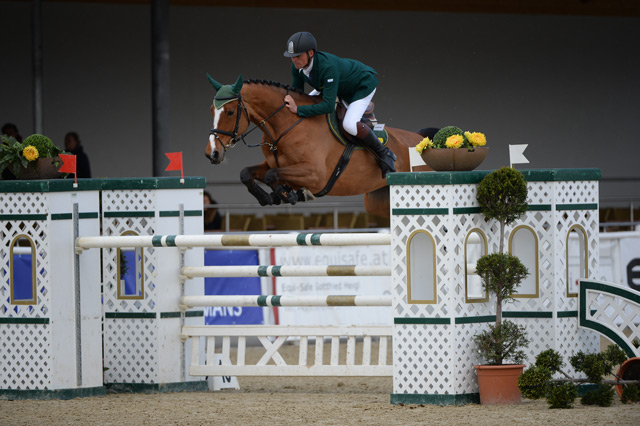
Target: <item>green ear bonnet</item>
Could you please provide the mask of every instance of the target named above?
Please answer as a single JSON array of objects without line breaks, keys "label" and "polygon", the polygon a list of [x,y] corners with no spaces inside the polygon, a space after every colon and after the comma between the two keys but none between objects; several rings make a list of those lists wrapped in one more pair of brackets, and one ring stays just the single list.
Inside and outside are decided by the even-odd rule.
[{"label": "green ear bonnet", "polygon": [[215,80],[207,73],[207,77],[210,83],[217,92],[214,98],[214,108],[219,109],[225,104],[240,98],[240,93],[243,83],[243,78],[240,74],[236,81],[233,85],[222,85]]}]

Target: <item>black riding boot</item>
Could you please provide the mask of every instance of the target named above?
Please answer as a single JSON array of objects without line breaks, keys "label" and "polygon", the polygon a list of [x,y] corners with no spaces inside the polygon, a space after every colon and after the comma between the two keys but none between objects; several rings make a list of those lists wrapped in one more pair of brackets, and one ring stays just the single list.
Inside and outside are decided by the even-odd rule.
[{"label": "black riding boot", "polygon": [[378,164],[382,172],[382,177],[385,178],[388,172],[396,172],[394,164],[397,157],[394,153],[381,143],[374,133],[372,129],[363,123],[357,122],[357,133],[356,137],[361,141],[363,145],[371,150],[376,155]]}]

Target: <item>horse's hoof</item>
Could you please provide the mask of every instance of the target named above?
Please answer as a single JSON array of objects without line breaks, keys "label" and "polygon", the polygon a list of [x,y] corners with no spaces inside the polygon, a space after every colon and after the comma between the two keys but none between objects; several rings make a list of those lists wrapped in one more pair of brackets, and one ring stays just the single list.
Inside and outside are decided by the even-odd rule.
[{"label": "horse's hoof", "polygon": [[275,192],[272,192],[271,195],[272,205],[280,205],[281,203],[281,199],[279,195]]}]

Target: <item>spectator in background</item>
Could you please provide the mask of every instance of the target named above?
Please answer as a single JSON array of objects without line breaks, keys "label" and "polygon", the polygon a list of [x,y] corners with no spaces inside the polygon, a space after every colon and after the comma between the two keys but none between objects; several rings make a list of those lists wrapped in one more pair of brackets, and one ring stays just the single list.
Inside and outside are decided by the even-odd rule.
[{"label": "spectator in background", "polygon": [[68,132],[65,137],[65,151],[66,151],[76,156],[77,178],[91,178],[91,174],[89,160],[81,145],[81,142],[77,133],[75,132]]},{"label": "spectator in background", "polygon": [[1,130],[1,134],[13,137],[19,142],[22,142],[22,136],[20,135],[16,125],[12,123],[7,123],[2,126]]},{"label": "spectator in background", "polygon": [[213,200],[210,194],[206,191],[203,192],[204,218],[204,227],[205,231],[220,230],[222,229],[222,219],[219,213],[217,208],[207,207],[205,206],[210,205],[217,204],[215,200]]}]

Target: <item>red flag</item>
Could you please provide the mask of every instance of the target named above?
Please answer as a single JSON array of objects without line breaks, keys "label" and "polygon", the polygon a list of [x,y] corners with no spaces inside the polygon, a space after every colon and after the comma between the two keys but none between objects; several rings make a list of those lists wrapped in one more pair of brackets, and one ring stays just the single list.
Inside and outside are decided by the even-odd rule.
[{"label": "red flag", "polygon": [[184,181],[183,171],[182,156],[182,152],[175,152],[171,153],[164,153],[169,158],[170,162],[168,166],[166,167],[165,171],[174,171],[181,170],[181,181]]},{"label": "red flag", "polygon": [[74,155],[63,154],[59,154],[60,159],[63,161],[63,165],[60,167],[59,172],[66,173],[71,173],[76,174],[76,156]]},{"label": "red flag", "polygon": [[76,160],[76,155],[64,154],[59,154],[59,158],[63,161],[63,165],[60,167],[59,172],[66,173],[74,173],[74,188],[77,188],[77,183]]}]

